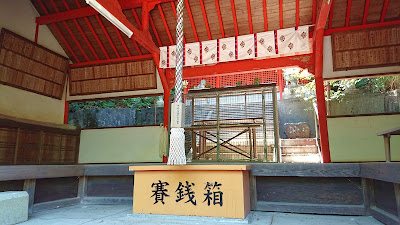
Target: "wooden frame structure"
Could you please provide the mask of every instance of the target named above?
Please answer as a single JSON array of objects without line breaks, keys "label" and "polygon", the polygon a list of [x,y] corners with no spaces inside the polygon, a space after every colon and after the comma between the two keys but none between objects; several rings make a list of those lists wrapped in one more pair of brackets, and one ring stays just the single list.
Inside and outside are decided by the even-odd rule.
[{"label": "wooden frame structure", "polygon": [[[315,75],[323,162],[330,162],[330,156],[324,96],[324,81],[322,74],[323,37],[338,32],[400,24],[396,9],[400,7],[399,1],[385,0],[378,2],[373,2],[369,0],[356,1],[310,0],[301,1],[293,0],[284,4],[282,0],[245,0],[226,1],[216,0],[207,5],[204,0],[185,0],[185,41],[188,43],[261,32],[266,31],[314,24],[311,34],[312,38],[313,53],[306,55],[222,63],[216,65],[185,68],[183,74],[184,78],[191,78],[206,74],[212,75],[261,69],[277,69],[296,66],[307,69]],[[175,3],[171,0],[123,0],[119,1],[127,22],[134,32],[133,41],[129,41],[116,30],[109,22],[105,20],[92,8],[84,5],[83,0],[54,0],[48,1],[30,0],[41,16],[36,18],[37,25],[47,25],[73,62],[72,67],[134,60],[151,59],[155,61],[164,90],[165,99],[168,99],[173,85],[174,69],[159,69],[159,52],[158,47],[175,43],[175,30],[176,20]],[[294,5],[295,14],[293,14],[289,5]],[[164,121],[168,121],[168,115],[164,114]],[[360,8],[364,9],[362,15],[358,12]],[[167,113],[169,105],[164,104]],[[342,9],[346,9],[343,16]],[[90,29],[81,29],[86,26]]]}]

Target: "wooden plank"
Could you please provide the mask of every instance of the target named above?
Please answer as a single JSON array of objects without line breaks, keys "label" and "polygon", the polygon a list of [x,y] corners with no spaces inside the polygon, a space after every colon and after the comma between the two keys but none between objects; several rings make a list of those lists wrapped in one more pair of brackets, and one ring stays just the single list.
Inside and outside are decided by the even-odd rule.
[{"label": "wooden plank", "polygon": [[0,181],[15,180],[33,179],[46,178],[66,177],[79,176],[83,176],[84,166],[82,165],[20,165],[18,166],[0,166]]},{"label": "wooden plank", "polygon": [[29,196],[28,210],[28,214],[31,215],[33,211],[33,207],[35,195],[36,180],[34,179],[28,179],[24,181],[24,185],[23,190],[27,192]]},{"label": "wooden plank", "polygon": [[376,207],[372,207],[371,211],[371,215],[376,219],[381,222],[387,225],[398,225],[400,222],[400,220],[395,216],[387,212]]},{"label": "wooden plank", "polygon": [[361,205],[351,205],[317,204],[295,203],[283,203],[273,202],[257,201],[257,210],[261,211],[280,212],[301,213],[324,214],[350,215],[364,215],[364,207]]},{"label": "wooden plank", "polygon": [[339,178],[294,177],[257,177],[257,197],[258,201],[290,203],[322,204],[347,205],[360,205],[364,209],[362,190],[360,189],[361,183],[361,178]]},{"label": "wooden plank", "polygon": [[[87,176],[120,176],[133,175],[135,171],[129,171],[129,166],[140,165],[144,165],[142,164],[87,164],[89,165],[84,165],[84,175]],[[156,164],[151,164],[153,163],[147,164],[146,162],[146,165],[158,165]]]},{"label": "wooden plank", "polygon": [[361,179],[363,195],[364,205],[366,211],[366,215],[371,215],[371,208],[375,206],[375,197],[373,185],[373,180],[371,179],[363,178]]},{"label": "wooden plank", "polygon": [[391,156],[390,141],[390,134],[388,135],[384,135],[384,140],[385,156],[386,162],[391,162]]},{"label": "wooden plank", "polygon": [[132,197],[133,189],[133,183],[134,183],[132,174],[129,176],[110,176],[92,177],[88,177],[87,184],[87,196],[90,197]]},{"label": "wooden plank", "polygon": [[397,209],[397,215],[399,219],[400,222],[400,184],[398,183],[394,183],[393,186],[394,184],[395,197]]},{"label": "wooden plank", "polygon": [[351,163],[329,164],[295,164],[297,163],[289,164],[258,164],[253,164],[253,175],[258,176],[287,176],[310,177],[360,177],[360,165],[357,163]]},{"label": "wooden plank", "polygon": [[379,180],[389,182],[396,183],[400,183],[400,163],[396,162],[384,163],[376,163],[370,162],[372,163],[364,163],[360,164],[361,177]]},{"label": "wooden plank", "polygon": [[77,177],[61,177],[59,178],[52,178],[38,179],[36,180],[35,197],[34,202],[35,204],[45,202],[55,201],[58,200],[78,197],[78,181]]},{"label": "wooden plank", "polygon": [[17,128],[16,141],[14,153],[14,159],[13,164],[17,164],[18,155],[19,145],[19,144],[20,128]]},{"label": "wooden plank", "polygon": [[397,216],[397,207],[396,203],[395,192],[393,183],[383,181],[375,180],[374,179],[373,183],[375,202],[375,206],[380,209],[385,211],[386,212],[391,214]]},{"label": "wooden plank", "polygon": [[256,178],[252,173],[252,171],[249,172],[249,177],[250,195],[250,209],[252,210],[256,210],[257,208],[257,197],[256,182]]}]

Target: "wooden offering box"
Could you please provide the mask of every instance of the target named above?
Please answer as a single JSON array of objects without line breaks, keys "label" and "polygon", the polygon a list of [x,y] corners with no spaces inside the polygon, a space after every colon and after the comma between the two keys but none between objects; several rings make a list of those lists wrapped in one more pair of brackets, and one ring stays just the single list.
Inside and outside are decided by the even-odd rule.
[{"label": "wooden offering box", "polygon": [[253,166],[245,165],[195,165],[173,166],[162,165],[160,166],[130,166],[129,171],[135,171],[134,180],[133,213],[174,215],[219,217],[244,219],[250,211],[249,172]]}]

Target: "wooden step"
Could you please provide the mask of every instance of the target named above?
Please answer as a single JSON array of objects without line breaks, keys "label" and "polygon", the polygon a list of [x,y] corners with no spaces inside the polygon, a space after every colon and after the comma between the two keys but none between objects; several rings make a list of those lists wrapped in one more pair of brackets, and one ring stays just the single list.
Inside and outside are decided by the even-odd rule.
[{"label": "wooden step", "polygon": [[318,153],[318,149],[317,146],[313,145],[308,145],[306,146],[281,146],[281,150],[282,154],[291,153]]},{"label": "wooden step", "polygon": [[316,139],[314,138],[298,138],[296,139],[281,139],[281,146],[305,146],[316,145]]},{"label": "wooden step", "polygon": [[319,154],[282,154],[282,162],[285,163],[319,163],[321,162]]}]

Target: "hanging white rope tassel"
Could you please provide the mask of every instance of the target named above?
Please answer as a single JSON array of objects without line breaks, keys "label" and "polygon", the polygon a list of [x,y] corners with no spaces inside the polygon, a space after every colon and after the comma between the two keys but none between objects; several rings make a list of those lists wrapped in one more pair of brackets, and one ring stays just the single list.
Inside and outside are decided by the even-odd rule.
[{"label": "hanging white rope tassel", "polygon": [[186,164],[185,147],[185,138],[183,125],[184,121],[182,97],[183,88],[182,83],[183,57],[183,14],[184,0],[179,0],[177,6],[177,23],[176,30],[177,40],[176,55],[175,90],[175,95],[174,102],[171,107],[171,126],[170,143],[170,147],[168,161],[168,165],[182,165]]}]

